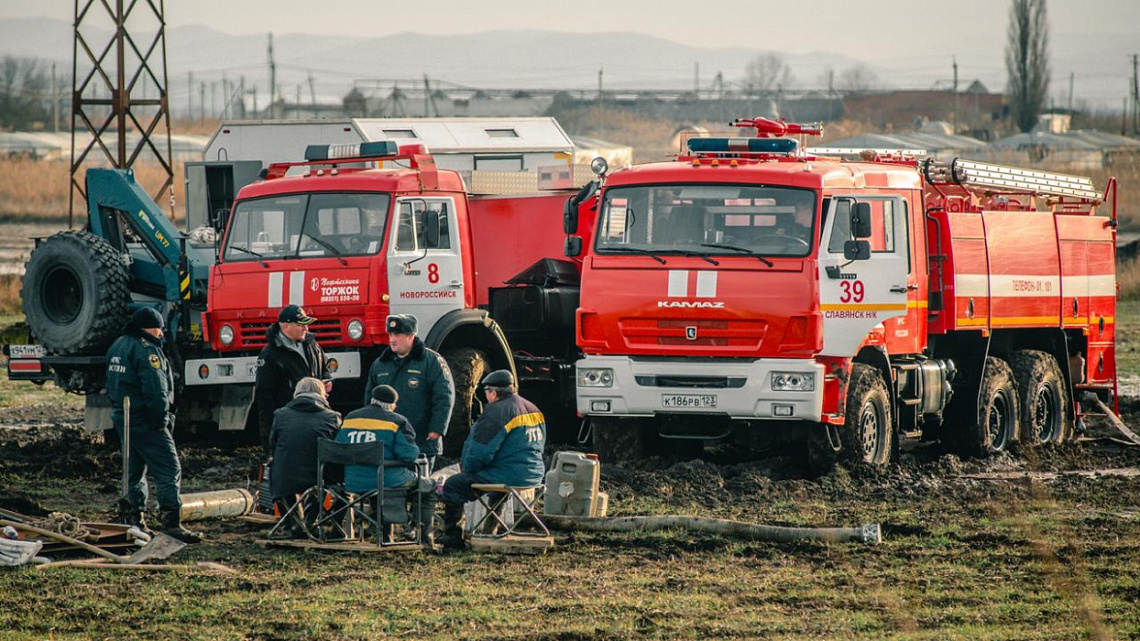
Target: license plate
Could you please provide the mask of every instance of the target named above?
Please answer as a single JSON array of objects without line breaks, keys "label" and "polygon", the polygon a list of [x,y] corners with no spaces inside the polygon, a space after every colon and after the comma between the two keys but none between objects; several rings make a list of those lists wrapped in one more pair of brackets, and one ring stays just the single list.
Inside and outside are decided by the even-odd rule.
[{"label": "license plate", "polygon": [[43,358],[46,354],[46,349],[41,345],[9,345],[9,356],[14,359],[24,359]]},{"label": "license plate", "polygon": [[687,409],[715,409],[717,406],[717,395],[663,395],[662,400],[662,407],[666,408]]}]

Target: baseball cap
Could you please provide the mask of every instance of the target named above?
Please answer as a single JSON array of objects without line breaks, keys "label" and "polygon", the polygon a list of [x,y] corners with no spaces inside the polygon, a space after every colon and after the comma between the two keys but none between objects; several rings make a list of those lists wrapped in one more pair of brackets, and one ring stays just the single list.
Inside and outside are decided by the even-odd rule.
[{"label": "baseball cap", "polygon": [[278,318],[278,322],[296,323],[302,325],[307,325],[313,323],[316,319],[307,315],[301,306],[292,304],[283,308],[279,314]]}]

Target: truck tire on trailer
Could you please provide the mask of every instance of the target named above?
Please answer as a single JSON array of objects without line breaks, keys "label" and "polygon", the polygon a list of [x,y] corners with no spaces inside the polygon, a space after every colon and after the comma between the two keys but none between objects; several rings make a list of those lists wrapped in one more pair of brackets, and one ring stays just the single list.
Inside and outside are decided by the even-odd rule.
[{"label": "truck tire on trailer", "polygon": [[104,239],[87,232],[69,232],[55,234],[39,244],[33,251],[27,263],[21,293],[26,320],[35,338],[51,352],[65,356],[92,353],[104,347],[118,336],[127,317],[130,295],[127,270],[119,253]]},{"label": "truck tire on trailer", "polygon": [[455,459],[461,455],[463,446],[471,426],[481,411],[481,405],[476,395],[479,384],[486,373],[487,359],[485,353],[473,348],[461,347],[442,354],[451,370],[455,392],[455,400],[447,434],[444,439],[444,455]]},{"label": "truck tire on trailer", "polygon": [[950,425],[951,442],[958,453],[969,456],[981,456],[1006,450],[1018,438],[1020,418],[1020,406],[1013,372],[1004,360],[991,356],[986,358],[979,399],[977,417],[964,417],[960,425]]},{"label": "truck tire on trailer", "polygon": [[884,466],[889,463],[894,447],[895,432],[890,396],[879,369],[867,364],[857,363],[852,366],[851,377],[848,384],[845,423],[839,430],[841,446],[840,458],[843,462],[876,466]]},{"label": "truck tire on trailer", "polygon": [[1009,360],[1017,386],[1020,408],[1021,440],[1027,444],[1062,443],[1074,433],[1071,406],[1067,387],[1056,359],[1046,352],[1035,350],[1020,350]]}]

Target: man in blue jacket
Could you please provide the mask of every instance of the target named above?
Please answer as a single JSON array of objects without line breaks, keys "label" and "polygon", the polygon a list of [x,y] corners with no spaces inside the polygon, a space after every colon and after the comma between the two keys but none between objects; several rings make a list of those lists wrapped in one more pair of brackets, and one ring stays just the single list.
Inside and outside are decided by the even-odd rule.
[{"label": "man in blue jacket", "polygon": [[[414,462],[419,455],[414,428],[405,417],[394,411],[399,397],[395,389],[387,385],[380,385],[373,389],[370,405],[349,413],[336,437],[336,442],[349,443],[383,442],[385,461]],[[345,490],[355,493],[365,493],[376,489],[376,469],[366,466],[349,465],[345,467]],[[416,483],[416,476],[412,469],[401,467],[390,467],[384,471],[384,488],[410,488]]]},{"label": "man in blue jacket", "polygon": [[385,326],[389,339],[389,345],[372,364],[365,382],[364,405],[370,404],[372,391],[377,385],[389,385],[395,389],[399,398],[397,409],[415,428],[417,445],[421,453],[427,456],[430,467],[442,450],[442,440],[447,431],[454,403],[454,386],[450,370],[444,358],[436,352],[426,347],[417,334],[417,319],[412,315],[398,314],[387,317]]},{"label": "man in blue jacket", "polygon": [[534,404],[518,395],[513,375],[507,370],[498,370],[486,376],[481,383],[488,402],[479,420],[473,425],[464,446],[461,461],[461,472],[450,477],[445,482],[441,497],[445,505],[444,523],[446,544],[454,547],[462,542],[459,524],[464,503],[477,499],[471,488],[472,484],[500,484],[515,487],[539,486],[543,481],[544,466],[542,456],[545,444],[546,429],[544,416]]},{"label": "man in blue jacket", "polygon": [[[123,506],[129,513],[123,515],[128,523],[145,528],[144,515],[148,493],[145,475],[148,467],[154,475],[163,532],[186,543],[197,543],[201,536],[182,527],[180,515],[182,502],[180,496],[181,467],[173,437],[174,415],[171,411],[174,399],[174,384],[168,360],[162,348],[164,323],[163,317],[153,308],[140,308],[133,315],[122,336],[113,343],[108,352],[107,392],[112,405],[112,422],[121,439],[129,422],[129,507]],[[128,396],[130,400],[129,417],[124,421],[124,400]]]}]

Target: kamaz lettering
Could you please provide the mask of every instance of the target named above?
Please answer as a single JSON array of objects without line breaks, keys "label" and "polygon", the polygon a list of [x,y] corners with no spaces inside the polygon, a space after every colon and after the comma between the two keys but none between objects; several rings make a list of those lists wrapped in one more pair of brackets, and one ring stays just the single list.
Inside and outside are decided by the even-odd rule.
[{"label": "kamaz lettering", "polygon": [[681,308],[694,309],[698,308],[703,309],[724,309],[724,303],[720,301],[657,301],[657,308]]}]

